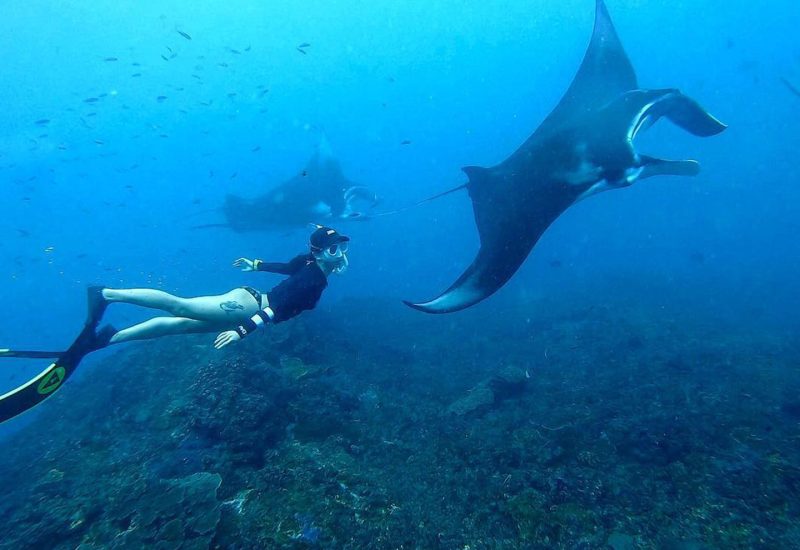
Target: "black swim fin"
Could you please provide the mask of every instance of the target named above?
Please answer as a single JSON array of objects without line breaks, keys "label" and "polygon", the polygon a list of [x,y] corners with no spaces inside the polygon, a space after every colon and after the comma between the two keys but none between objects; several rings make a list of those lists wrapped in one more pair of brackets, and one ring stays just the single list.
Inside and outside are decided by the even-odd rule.
[{"label": "black swim fin", "polygon": [[[57,359],[37,375],[20,386],[0,396],[0,423],[19,415],[45,400],[58,390],[78,366],[83,358],[89,353],[104,346],[110,338],[106,330],[101,330],[101,334],[96,334],[93,326],[86,326],[68,349],[59,355]],[[31,354],[36,352],[25,352]]]},{"label": "black swim fin", "polygon": [[116,335],[118,331],[112,325],[108,324],[102,327],[94,336],[90,351],[95,351],[107,347],[114,335]]},{"label": "black swim fin", "polygon": [[95,328],[101,320],[108,305],[108,301],[104,297],[102,292],[105,287],[101,286],[89,286],[87,289],[87,319],[84,326]]}]

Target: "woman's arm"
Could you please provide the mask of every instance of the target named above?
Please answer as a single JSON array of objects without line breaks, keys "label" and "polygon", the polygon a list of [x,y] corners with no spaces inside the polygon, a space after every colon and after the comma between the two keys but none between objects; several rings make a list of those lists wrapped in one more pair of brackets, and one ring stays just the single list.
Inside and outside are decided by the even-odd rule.
[{"label": "woman's arm", "polygon": [[267,324],[273,321],[274,317],[274,311],[268,306],[259,311],[248,320],[243,323],[233,330],[226,331],[219,334],[215,340],[214,345],[215,349],[220,349],[233,342],[238,341]]},{"label": "woman's arm", "polygon": [[286,263],[280,262],[265,262],[259,259],[250,260],[246,258],[238,258],[233,264],[234,267],[240,267],[244,272],[259,271],[287,275],[292,275],[297,269],[297,257],[291,261]]}]

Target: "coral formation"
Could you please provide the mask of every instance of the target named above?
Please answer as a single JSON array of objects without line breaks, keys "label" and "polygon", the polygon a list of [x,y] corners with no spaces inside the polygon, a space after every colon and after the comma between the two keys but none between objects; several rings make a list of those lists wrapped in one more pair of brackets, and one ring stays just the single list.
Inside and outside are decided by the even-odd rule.
[{"label": "coral formation", "polygon": [[384,323],[375,322],[391,304],[369,302],[350,304],[365,314],[346,318],[318,311],[223,353],[215,353],[203,337],[176,338],[124,348],[68,385],[38,410],[32,422],[38,438],[25,431],[8,437],[0,463],[3,478],[20,480],[6,488],[0,507],[6,547],[11,548],[414,548],[785,548],[798,546],[800,472],[797,439],[798,350],[789,337],[776,339],[774,331],[745,330],[659,306],[655,321],[652,306],[635,301],[588,307],[579,303],[537,303],[509,311],[501,324],[465,313],[444,325],[437,319],[397,311]]}]

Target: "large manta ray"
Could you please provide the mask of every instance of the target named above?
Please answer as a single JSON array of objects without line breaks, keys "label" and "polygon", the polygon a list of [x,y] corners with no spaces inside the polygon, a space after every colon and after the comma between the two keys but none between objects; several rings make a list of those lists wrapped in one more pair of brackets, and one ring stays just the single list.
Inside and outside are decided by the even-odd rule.
[{"label": "large manta ray", "polygon": [[[333,155],[327,140],[323,137],[305,168],[296,175],[256,198],[248,199],[235,195],[228,195],[222,208],[227,223],[203,225],[199,227],[227,227],[238,232],[288,229],[305,226],[312,222],[331,223],[344,220],[363,220],[368,217],[367,210],[377,204],[378,198],[370,189],[355,184],[346,178],[337,159]],[[362,205],[366,211],[357,210]]]},{"label": "large manta ray", "polygon": [[723,132],[726,126],[701,108],[696,102],[675,89],[648,90],[639,88],[634,70],[621,44],[602,0],[597,0],[594,31],[578,73],[558,105],[521,147],[503,162],[490,168],[469,166],[463,169],[468,178],[467,189],[471,198],[480,241],[478,256],[455,283],[435,299],[422,303],[405,303],[427,313],[447,313],[467,308],[488,297],[502,287],[518,269],[547,228],[569,207],[582,199],[601,191],[629,186],[635,181],[657,175],[697,175],[699,164],[692,160],[669,161],[638,154],[631,144],[637,133],[663,116],[693,135],[707,137]]}]

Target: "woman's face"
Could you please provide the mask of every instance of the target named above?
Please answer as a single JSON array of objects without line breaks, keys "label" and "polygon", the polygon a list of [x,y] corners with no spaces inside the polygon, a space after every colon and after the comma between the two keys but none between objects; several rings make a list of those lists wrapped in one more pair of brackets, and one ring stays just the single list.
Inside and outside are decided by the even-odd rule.
[{"label": "woman's face", "polygon": [[323,264],[325,269],[332,273],[341,274],[347,269],[349,262],[347,255],[348,246],[346,242],[334,244],[315,254],[317,261]]}]

